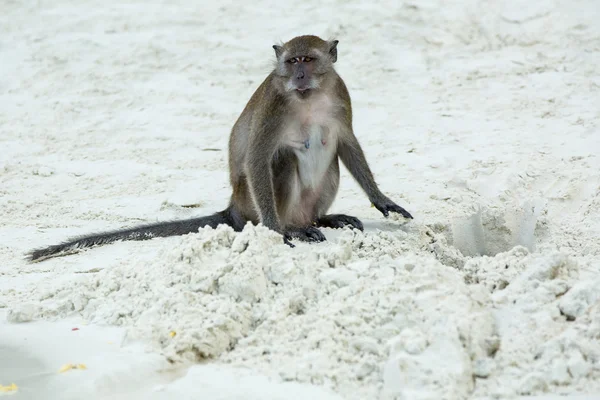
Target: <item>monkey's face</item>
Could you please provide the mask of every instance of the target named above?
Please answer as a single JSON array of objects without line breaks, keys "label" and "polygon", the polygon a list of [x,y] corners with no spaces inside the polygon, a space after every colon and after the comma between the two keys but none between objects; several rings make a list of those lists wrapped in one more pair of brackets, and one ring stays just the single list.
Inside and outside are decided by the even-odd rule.
[{"label": "monkey's face", "polygon": [[295,92],[301,97],[304,97],[310,94],[310,92],[319,88],[320,80],[318,74],[315,74],[315,67],[318,61],[315,57],[307,56],[296,56],[285,59],[286,76],[288,79],[286,86],[287,91]]},{"label": "monkey's face", "polygon": [[277,58],[277,64],[275,72],[280,79],[286,92],[293,93],[300,98],[306,98],[313,92],[319,89],[329,73],[333,70],[333,64],[337,58],[337,41],[327,42],[313,36],[306,36],[296,38],[286,43],[282,46],[272,46],[275,50]]}]

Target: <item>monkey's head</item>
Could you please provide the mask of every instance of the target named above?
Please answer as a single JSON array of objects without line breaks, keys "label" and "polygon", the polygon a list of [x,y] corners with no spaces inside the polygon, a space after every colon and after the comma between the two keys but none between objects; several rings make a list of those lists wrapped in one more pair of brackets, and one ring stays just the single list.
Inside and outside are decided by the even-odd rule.
[{"label": "monkey's head", "polygon": [[285,91],[292,93],[301,98],[306,98],[313,92],[318,90],[333,70],[333,65],[337,60],[337,48],[338,40],[326,41],[316,36],[308,35],[296,37],[281,45],[273,45],[277,59],[275,74],[279,79]]}]

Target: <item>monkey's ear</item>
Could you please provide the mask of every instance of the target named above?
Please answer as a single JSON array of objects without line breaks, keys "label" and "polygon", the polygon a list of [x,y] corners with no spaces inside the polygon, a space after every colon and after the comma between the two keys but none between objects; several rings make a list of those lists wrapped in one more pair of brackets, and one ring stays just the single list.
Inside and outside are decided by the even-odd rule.
[{"label": "monkey's ear", "polygon": [[334,40],[329,42],[329,53],[332,58],[332,63],[335,63],[337,60],[337,45],[339,42],[338,40]]},{"label": "monkey's ear", "polygon": [[279,45],[274,45],[272,46],[275,51],[276,57],[279,58],[283,51],[283,47]]}]

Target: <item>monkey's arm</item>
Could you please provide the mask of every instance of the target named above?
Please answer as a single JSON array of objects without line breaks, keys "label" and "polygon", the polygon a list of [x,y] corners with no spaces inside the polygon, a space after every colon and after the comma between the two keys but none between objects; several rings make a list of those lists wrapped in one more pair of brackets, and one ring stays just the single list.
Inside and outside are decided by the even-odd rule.
[{"label": "monkey's arm", "polygon": [[411,214],[391,200],[380,191],[375,181],[372,173],[369,167],[363,151],[357,139],[350,128],[341,138],[338,144],[338,154],[343,163],[367,195],[372,204],[385,216],[388,217],[390,211],[400,213],[406,218],[413,218]]},{"label": "monkey's arm", "polygon": [[277,232],[282,233],[282,228],[277,214],[273,183],[273,172],[271,166],[273,156],[276,150],[277,142],[275,135],[269,135],[268,132],[273,132],[272,127],[262,126],[256,126],[249,143],[246,168],[250,192],[258,212],[261,223],[267,227]]}]

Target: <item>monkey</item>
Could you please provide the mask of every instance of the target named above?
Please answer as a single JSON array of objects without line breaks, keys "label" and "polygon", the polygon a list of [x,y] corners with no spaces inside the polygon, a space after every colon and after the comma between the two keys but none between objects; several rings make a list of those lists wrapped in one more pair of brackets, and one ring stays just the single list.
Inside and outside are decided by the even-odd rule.
[{"label": "monkey", "polygon": [[224,223],[239,233],[249,221],[255,225],[261,224],[282,235],[284,244],[295,248],[293,241],[320,242],[327,240],[320,228],[349,228],[363,231],[363,224],[358,218],[343,214],[326,214],[337,194],[340,177],[340,160],[365,193],[373,206],[386,217],[392,212],[401,214],[404,218],[413,219],[412,215],[381,192],[376,183],[361,146],[353,130],[351,98],[343,80],[334,68],[338,55],[338,40],[325,40],[313,35],[303,35],[273,46],[275,57],[273,69],[254,92],[231,129],[228,145],[228,162],[230,183],[232,191],[227,208],[212,215],[185,220],[162,222],[73,238],[63,243],[31,251],[28,255],[29,261],[38,261],[84,248],[126,240],[142,240],[193,233],[206,226],[214,228]]}]

